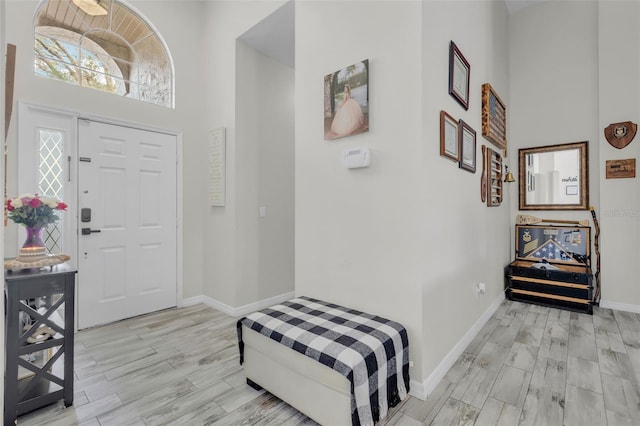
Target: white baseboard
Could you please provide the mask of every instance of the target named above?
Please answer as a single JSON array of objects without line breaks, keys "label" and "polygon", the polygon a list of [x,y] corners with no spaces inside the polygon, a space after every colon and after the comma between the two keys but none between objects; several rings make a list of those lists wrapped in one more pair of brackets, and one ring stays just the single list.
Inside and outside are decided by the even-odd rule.
[{"label": "white baseboard", "polygon": [[428,393],[425,391],[424,384],[416,380],[411,379],[410,382],[410,391],[409,393],[410,395],[422,400],[426,400]]},{"label": "white baseboard", "polygon": [[179,305],[178,307],[187,307],[196,305],[201,303],[205,303],[202,295],[199,295],[201,296],[197,296],[188,298],[182,300],[182,304],[181,306]]},{"label": "white baseboard", "polygon": [[426,400],[429,394],[433,392],[436,387],[449,370],[455,363],[464,350],[472,341],[486,323],[492,316],[505,299],[505,295],[503,291],[498,298],[496,298],[485,312],[465,334],[439,364],[436,368],[427,378],[423,383],[411,380],[411,389],[410,394],[422,400]]},{"label": "white baseboard", "polygon": [[295,297],[295,292],[291,292],[282,294],[238,307],[234,307],[207,296],[203,295],[193,297],[183,300],[183,306],[186,307],[202,303],[233,317],[240,317],[255,311],[257,311],[293,298]]},{"label": "white baseboard", "polygon": [[629,312],[636,313],[640,313],[640,305],[634,305],[615,302],[612,302],[601,300],[599,306],[603,308],[616,310]]}]

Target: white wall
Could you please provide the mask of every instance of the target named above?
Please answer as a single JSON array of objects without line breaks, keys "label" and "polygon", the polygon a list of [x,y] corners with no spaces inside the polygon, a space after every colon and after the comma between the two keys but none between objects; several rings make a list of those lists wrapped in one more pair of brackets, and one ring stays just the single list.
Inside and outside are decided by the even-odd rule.
[{"label": "white wall", "polygon": [[638,123],[640,113],[640,30],[637,24],[640,17],[640,4],[635,1],[626,2],[608,1],[599,3],[598,33],[599,37],[599,117],[597,121],[599,125],[598,141],[600,161],[591,165],[599,170],[602,268],[602,300],[604,305],[640,312],[640,291],[636,270],[640,257],[636,242],[640,239],[640,174],[632,179],[605,179],[605,160],[635,158],[639,168],[640,146],[640,135],[636,135],[633,141],[623,150],[612,147],[604,138],[603,129],[612,123],[627,121]]},{"label": "white wall", "polygon": [[[236,154],[235,171],[236,175],[237,237],[237,278],[234,282],[236,294],[236,307],[288,293],[294,292],[294,131],[294,70],[264,55],[238,41],[236,51]],[[259,207],[265,207],[266,217],[259,217]]]},{"label": "white wall", "polygon": [[[23,0],[6,2],[6,19],[1,22],[1,26],[6,29],[6,41],[17,45],[17,55],[15,99],[101,116],[183,132],[184,188],[184,298],[202,294],[203,264],[203,237],[202,233],[203,215],[207,205],[206,190],[206,155],[201,154],[207,145],[207,130],[204,111],[198,99],[202,99],[202,88],[205,77],[199,61],[202,56],[202,18],[204,7],[202,2],[176,2],[136,0],[129,2],[152,22],[164,38],[173,56],[176,76],[176,110],[144,103],[44,78],[33,76],[33,32],[32,23],[38,1]],[[17,177],[16,164],[17,146],[16,117],[14,116],[9,137],[9,195],[15,195]],[[7,237],[6,246],[15,250],[18,243],[14,232],[12,237]],[[11,224],[8,229],[16,230]]]},{"label": "white wall", "polygon": [[[605,179],[605,161],[612,159],[638,158],[640,147],[637,136],[629,146],[621,150],[611,147],[604,138],[603,130],[611,123],[636,120],[640,109],[640,100],[637,94],[640,88],[640,33],[636,25],[640,14],[638,2],[608,1],[575,2],[549,1],[520,11],[510,17],[511,96],[514,111],[511,116],[512,138],[519,147],[526,147],[589,140],[590,204],[595,206],[601,226],[602,306],[635,311],[640,311],[640,297],[635,270],[640,254],[634,242],[640,237],[640,195],[638,179]],[[565,212],[541,212],[536,215],[576,219],[592,219],[588,211]],[[595,273],[596,257],[592,250],[592,265]]]},{"label": "white wall", "polygon": [[[206,76],[206,82],[202,95],[205,107],[205,125],[209,129],[220,127],[226,127],[227,150],[226,155],[227,172],[226,193],[227,197],[225,207],[206,207],[205,212],[205,243],[203,253],[205,260],[203,294],[217,301],[232,307],[239,307],[237,290],[241,269],[249,267],[240,263],[239,255],[243,242],[238,240],[240,229],[244,225],[242,218],[249,220],[257,215],[257,210],[249,206],[245,207],[241,200],[242,183],[237,180],[250,177],[240,175],[236,167],[246,161],[238,151],[236,136],[236,70],[236,39],[283,4],[279,1],[216,1],[205,3],[205,22],[202,37],[206,41],[203,59],[203,69]],[[199,150],[199,156],[206,158],[206,146]]]},{"label": "white wall", "polygon": [[[598,3],[591,1],[568,2],[564,1],[547,1],[523,9],[511,15],[509,21],[509,46],[511,111],[510,118],[514,173],[517,168],[517,149],[573,142],[589,141],[589,157],[590,203],[598,208],[599,190],[598,147],[601,133],[598,123]],[[583,220],[592,217],[588,211],[534,212],[538,217]],[[515,203],[513,216],[518,213]],[[514,197],[517,202],[517,191]]]},{"label": "white wall", "polygon": [[[480,130],[480,84],[489,81],[509,106],[507,48],[506,42],[507,14],[502,2],[411,2],[373,1],[369,2],[299,2],[296,9],[296,293],[325,299],[381,315],[403,323],[409,332],[411,358],[416,364],[411,370],[412,379],[421,383],[430,377],[449,352],[503,291],[502,269],[509,262],[509,205],[489,209],[480,201],[480,147],[484,142]],[[324,141],[322,123],[323,75],[368,57],[370,64],[370,132],[334,141]],[[478,171],[475,175],[458,169],[456,164],[439,156],[439,111],[443,109],[470,123],[477,132]],[[448,94],[448,45],[453,38],[471,63],[471,108],[465,112]],[[342,150],[366,145],[372,150],[372,166],[366,169],[346,170],[339,161]],[[488,285],[487,295],[477,299],[472,287],[480,280]]]},{"label": "white wall", "polygon": [[[408,330],[410,342],[418,342],[421,334],[421,302],[419,297],[421,284],[420,202],[416,198],[421,193],[420,80],[420,4],[415,2],[301,2],[296,5],[296,186],[295,193],[296,215],[296,294],[315,297],[377,314],[403,323]],[[369,132],[328,142],[323,139],[323,76],[364,59],[369,59]],[[339,159],[344,149],[366,146],[371,149],[371,168],[350,170],[343,167]],[[410,346],[412,359],[416,361],[415,371],[420,371],[420,345]]]},{"label": "white wall", "polygon": [[[481,145],[500,150],[482,136],[481,125],[481,84],[489,82],[506,105],[508,118],[513,109],[509,87],[509,76],[507,28],[508,19],[507,10],[503,2],[466,2],[430,1],[423,3],[422,50],[423,75],[422,99],[423,103],[421,148],[422,174],[417,190],[421,200],[423,212],[416,225],[422,232],[421,238],[422,316],[423,331],[421,338],[423,366],[423,378],[427,379],[427,391],[439,378],[441,364],[454,346],[477,322],[495,300],[501,297],[504,290],[503,268],[511,259],[509,223],[510,215],[511,184],[504,183],[505,196],[501,206],[488,208],[480,199],[480,178],[482,171]],[[457,119],[464,119],[476,132],[476,145],[477,170],[474,174],[458,169],[457,164],[439,156],[439,112],[442,108]],[[448,93],[448,51],[452,39],[471,65],[470,98],[469,110],[465,111]],[[504,160],[506,164],[516,165],[511,132],[507,125],[508,155]],[[475,285],[480,282],[486,283],[487,294],[476,298]]]}]

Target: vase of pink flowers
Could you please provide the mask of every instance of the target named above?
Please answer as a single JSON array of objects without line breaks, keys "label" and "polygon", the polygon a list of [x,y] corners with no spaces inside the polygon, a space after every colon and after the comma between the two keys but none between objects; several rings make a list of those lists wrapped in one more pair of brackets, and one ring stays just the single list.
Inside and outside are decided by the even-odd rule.
[{"label": "vase of pink flowers", "polygon": [[12,221],[25,227],[27,236],[20,252],[20,256],[40,256],[46,254],[46,248],[42,238],[42,232],[49,225],[54,223],[60,219],[56,213],[60,211],[65,211],[67,206],[64,202],[50,197],[40,196],[37,194],[24,194],[16,198],[8,199],[6,203],[6,208],[8,212],[8,217]]}]

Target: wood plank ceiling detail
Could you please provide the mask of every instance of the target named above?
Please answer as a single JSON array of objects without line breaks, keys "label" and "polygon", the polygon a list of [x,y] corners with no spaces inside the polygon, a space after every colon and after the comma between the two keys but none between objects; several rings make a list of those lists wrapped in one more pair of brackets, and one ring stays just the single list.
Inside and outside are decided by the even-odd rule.
[{"label": "wood plank ceiling detail", "polygon": [[57,26],[75,32],[81,35],[90,30],[102,29],[106,31],[100,31],[99,37],[107,40],[116,44],[124,45],[123,39],[133,47],[146,38],[153,35],[152,29],[134,13],[117,2],[109,0],[101,0],[99,4],[112,13],[104,15],[92,16],[87,14],[69,0],[49,0],[41,9],[36,19],[36,26]]}]

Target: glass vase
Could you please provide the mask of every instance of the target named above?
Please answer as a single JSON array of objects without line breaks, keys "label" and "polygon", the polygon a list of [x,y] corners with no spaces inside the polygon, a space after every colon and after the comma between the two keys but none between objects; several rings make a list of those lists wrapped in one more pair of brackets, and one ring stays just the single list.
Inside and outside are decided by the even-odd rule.
[{"label": "glass vase", "polygon": [[45,245],[42,239],[42,233],[45,227],[33,227],[25,226],[26,234],[26,239],[22,247],[24,249],[28,249],[45,248]]}]

